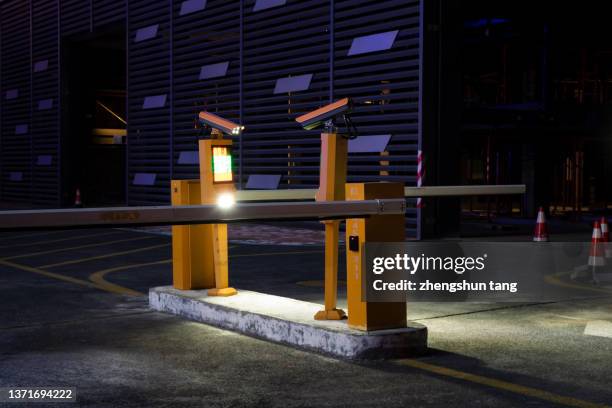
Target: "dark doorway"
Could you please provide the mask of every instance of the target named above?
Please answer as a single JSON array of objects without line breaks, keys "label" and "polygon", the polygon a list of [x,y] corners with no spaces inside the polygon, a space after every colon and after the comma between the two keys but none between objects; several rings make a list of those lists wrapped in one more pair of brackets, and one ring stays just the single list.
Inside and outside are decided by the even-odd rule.
[{"label": "dark doorway", "polygon": [[125,205],[126,169],[126,65],[125,30],[121,27],[67,41],[63,45],[63,64],[62,76],[63,94],[62,175],[63,183],[62,202],[64,206],[74,205],[77,189],[80,193],[84,206]]}]

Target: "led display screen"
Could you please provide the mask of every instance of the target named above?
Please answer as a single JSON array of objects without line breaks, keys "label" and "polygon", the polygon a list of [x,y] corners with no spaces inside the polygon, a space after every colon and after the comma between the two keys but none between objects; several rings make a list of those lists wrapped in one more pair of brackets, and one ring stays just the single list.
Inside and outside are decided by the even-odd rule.
[{"label": "led display screen", "polygon": [[230,182],[233,180],[232,171],[232,161],[231,150],[229,147],[217,146],[213,146],[212,149],[213,183],[226,182]]}]

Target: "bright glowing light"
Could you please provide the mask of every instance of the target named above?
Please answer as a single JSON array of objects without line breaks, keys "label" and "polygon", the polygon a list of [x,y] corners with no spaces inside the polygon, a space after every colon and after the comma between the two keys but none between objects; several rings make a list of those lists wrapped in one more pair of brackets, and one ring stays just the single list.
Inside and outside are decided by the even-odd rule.
[{"label": "bright glowing light", "polygon": [[243,126],[237,126],[239,127],[234,127],[232,130],[232,134],[239,135],[241,131],[245,129],[245,127]]},{"label": "bright glowing light", "polygon": [[224,209],[228,209],[234,206],[235,202],[234,195],[230,193],[223,193],[218,196],[217,200],[217,204],[220,208]]}]

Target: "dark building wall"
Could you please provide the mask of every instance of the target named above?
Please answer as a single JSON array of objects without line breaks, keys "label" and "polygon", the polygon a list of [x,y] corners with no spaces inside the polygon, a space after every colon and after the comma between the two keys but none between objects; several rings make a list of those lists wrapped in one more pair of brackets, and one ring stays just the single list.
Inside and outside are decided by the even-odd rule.
[{"label": "dark building wall", "polygon": [[[312,188],[318,183],[319,131],[304,131],[293,121],[296,116],[339,98],[351,95],[359,104],[352,117],[361,135],[392,135],[384,153],[359,153],[350,156],[349,181],[401,181],[414,186],[419,136],[420,2],[416,0],[361,1],[357,0],[247,0],[243,1],[209,0],[166,1],[132,0],[119,1],[21,0],[1,3],[1,115],[2,137],[0,200],[51,206],[66,205],[74,186],[60,185],[70,167],[63,165],[71,156],[62,157],[61,142],[68,131],[62,114],[67,66],[62,48],[69,40],[97,33],[113,25],[124,30],[127,61],[127,139],[126,202],[131,205],[168,203],[171,178],[197,178],[197,163],[189,162],[189,152],[196,151],[199,135],[194,118],[202,108],[243,123],[248,128],[235,145],[235,169],[239,186],[244,186],[251,174],[281,174],[280,188]],[[383,34],[360,51],[348,52],[368,35]],[[416,228],[416,212],[412,213],[410,225]]]},{"label": "dark building wall", "polygon": [[609,211],[612,192],[609,187],[612,168],[607,164],[612,145],[610,134],[610,115],[612,103],[612,48],[609,39],[612,32],[606,15],[597,12],[599,3],[594,1],[582,2],[578,8],[568,3],[549,1],[496,1],[473,0],[463,3],[453,16],[463,28],[462,40],[458,47],[461,51],[456,70],[461,73],[462,103],[460,128],[462,160],[461,183],[507,184],[526,183],[527,193],[522,197],[477,198],[463,204],[478,217],[491,211],[509,214],[510,210],[534,218],[540,205],[552,214],[578,220],[581,212],[602,213]]}]

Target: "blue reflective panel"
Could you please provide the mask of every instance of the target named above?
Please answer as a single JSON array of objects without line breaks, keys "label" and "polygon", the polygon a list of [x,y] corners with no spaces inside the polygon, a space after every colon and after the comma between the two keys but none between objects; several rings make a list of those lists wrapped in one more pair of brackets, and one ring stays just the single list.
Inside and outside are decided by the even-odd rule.
[{"label": "blue reflective panel", "polygon": [[282,6],[286,4],[286,0],[256,0],[256,2],[253,8],[253,12],[255,12],[275,7]]},{"label": "blue reflective panel", "polygon": [[9,180],[12,181],[22,181],[23,179],[23,173],[21,172],[10,172],[9,175]]},{"label": "blue reflective panel", "polygon": [[136,43],[156,37],[158,32],[159,24],[155,24],[150,26],[141,28],[137,30],[134,41]]},{"label": "blue reflective panel", "polygon": [[18,97],[19,93],[18,89],[12,89],[6,91],[5,98],[7,100],[15,99]]},{"label": "blue reflective panel", "polygon": [[16,125],[15,129],[15,133],[16,135],[29,133],[28,132],[28,125],[26,124],[19,124],[21,125]]},{"label": "blue reflective panel", "polygon": [[180,13],[181,16],[192,13],[198,11],[204,10],[206,6],[206,0],[187,0],[182,2],[181,6]]},{"label": "blue reflective panel", "polygon": [[348,153],[377,153],[385,151],[391,137],[391,135],[372,135],[368,136],[360,136],[354,139],[348,140]]},{"label": "blue reflective panel", "polygon": [[279,78],[276,82],[274,93],[275,94],[290,92],[304,91],[309,89],[313,74],[306,74],[304,75],[294,76],[283,78]]},{"label": "blue reflective panel", "polygon": [[38,110],[44,110],[51,109],[53,106],[53,99],[43,99],[45,100],[40,100],[38,103]]},{"label": "blue reflective panel", "polygon": [[166,94],[162,94],[164,95],[159,95],[149,96],[145,97],[142,108],[145,109],[160,108],[165,106],[166,100]]},{"label": "blue reflective panel", "polygon": [[183,151],[179,153],[178,164],[185,165],[190,165],[199,164],[199,152],[197,151]]},{"label": "blue reflective panel", "polygon": [[48,67],[48,60],[43,60],[35,63],[34,68],[34,72],[38,72],[45,71]]},{"label": "blue reflective panel", "polygon": [[354,38],[347,55],[350,56],[391,49],[399,31],[397,30],[382,33],[359,37]]},{"label": "blue reflective panel", "polygon": [[229,61],[224,62],[206,65],[201,67],[199,78],[201,80],[220,77],[224,77],[226,75],[229,64]]},{"label": "blue reflective panel", "polygon": [[260,189],[275,190],[277,189],[281,179],[281,175],[260,175],[254,174],[249,176],[246,186],[247,189]]},{"label": "blue reflective panel", "polygon": [[134,174],[133,185],[135,185],[150,186],[155,184],[156,177],[156,173],[136,173]]},{"label": "blue reflective panel", "polygon": [[52,156],[50,155],[39,155],[38,157],[37,155],[37,160],[36,164],[40,166],[47,166],[51,165],[52,161]]}]

